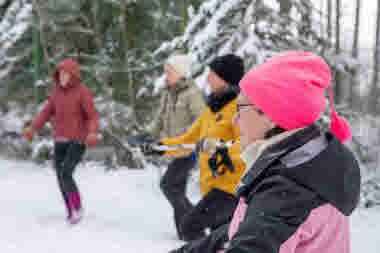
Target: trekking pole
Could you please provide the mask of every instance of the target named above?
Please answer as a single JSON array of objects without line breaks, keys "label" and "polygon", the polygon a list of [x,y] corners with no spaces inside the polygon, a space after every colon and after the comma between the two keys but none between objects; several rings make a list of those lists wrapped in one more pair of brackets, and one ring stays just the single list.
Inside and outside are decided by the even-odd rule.
[{"label": "trekking pole", "polygon": [[225,147],[229,148],[233,145],[233,141],[223,142],[222,140],[218,140],[213,138],[204,138],[200,140],[195,144],[190,144],[168,145],[158,145],[154,144],[152,145],[152,149],[158,151],[185,151],[202,153],[206,153],[211,154],[215,153],[218,148],[222,148]]}]

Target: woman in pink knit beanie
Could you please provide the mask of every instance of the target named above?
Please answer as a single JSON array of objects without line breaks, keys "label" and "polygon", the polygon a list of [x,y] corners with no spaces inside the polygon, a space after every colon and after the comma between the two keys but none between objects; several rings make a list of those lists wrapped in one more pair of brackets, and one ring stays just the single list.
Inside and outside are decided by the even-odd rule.
[{"label": "woman in pink knit beanie", "polygon": [[[240,126],[240,144],[243,151],[242,157],[247,167],[236,192],[240,200],[231,223],[213,232],[209,236],[173,251],[177,253],[223,252],[228,253],[246,252],[265,253],[350,253],[349,215],[353,212],[358,202],[360,189],[360,169],[352,152],[342,143],[351,138],[351,133],[348,123],[334,111],[331,90],[331,75],[329,67],[322,58],[312,53],[304,52],[290,52],[280,56],[272,57],[260,66],[249,71],[240,82],[241,91],[238,97],[237,109],[238,113],[234,122]],[[315,124],[325,108],[325,92],[328,88],[331,110],[331,123],[329,132],[323,134]]]}]

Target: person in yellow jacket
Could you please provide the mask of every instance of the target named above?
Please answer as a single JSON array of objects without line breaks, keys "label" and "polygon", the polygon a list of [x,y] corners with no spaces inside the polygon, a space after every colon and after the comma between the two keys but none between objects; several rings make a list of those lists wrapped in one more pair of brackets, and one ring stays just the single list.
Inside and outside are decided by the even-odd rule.
[{"label": "person in yellow jacket", "polygon": [[239,127],[232,124],[232,120],[236,113],[236,98],[239,92],[238,84],[244,73],[244,64],[242,59],[235,55],[229,54],[223,56],[217,57],[209,64],[210,70],[207,79],[211,89],[211,93],[206,100],[207,107],[204,109],[199,118],[184,135],[171,138],[163,138],[159,140],[160,144],[167,145],[189,144],[196,143],[205,138],[214,138],[226,142],[234,140],[232,147],[219,149],[214,156],[207,153],[199,153],[200,183],[202,198],[197,205],[183,214],[180,224],[180,231],[182,235],[182,239],[186,241],[197,239],[207,234],[207,231],[211,231],[230,221],[238,201],[233,191],[240,180],[246,165],[240,158],[241,151],[239,144],[240,133]]}]

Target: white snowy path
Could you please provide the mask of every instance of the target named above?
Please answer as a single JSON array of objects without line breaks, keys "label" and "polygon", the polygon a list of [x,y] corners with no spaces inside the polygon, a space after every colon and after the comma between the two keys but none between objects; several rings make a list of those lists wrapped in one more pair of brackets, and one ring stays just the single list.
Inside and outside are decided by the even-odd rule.
[{"label": "white snowy path", "polygon": [[[52,170],[47,168],[42,168],[27,162],[19,162],[0,160],[0,253],[7,253],[35,252],[42,253],[74,253],[78,252],[137,253],[164,253],[183,244],[176,239],[169,205],[158,190],[158,173],[151,168],[143,171],[126,170],[113,173],[104,173],[102,168],[79,167],[75,175],[83,196],[85,208],[85,217],[82,223],[71,227],[64,222],[65,211],[57,188],[55,176]],[[352,253],[380,253],[380,209],[356,211],[352,220]]]}]

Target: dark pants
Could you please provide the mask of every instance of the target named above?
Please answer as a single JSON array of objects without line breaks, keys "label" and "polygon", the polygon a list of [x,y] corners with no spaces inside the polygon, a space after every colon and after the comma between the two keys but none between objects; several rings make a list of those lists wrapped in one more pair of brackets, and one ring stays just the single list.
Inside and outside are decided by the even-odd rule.
[{"label": "dark pants", "polygon": [[216,229],[220,226],[229,223],[232,219],[234,211],[238,203],[238,199],[233,195],[217,189],[213,189],[207,194],[204,197],[197,205],[185,214],[181,221],[180,228],[183,235],[183,239],[186,241],[196,240],[206,235],[205,233],[205,229],[209,229],[212,231]]},{"label": "dark pants", "polygon": [[76,141],[69,141],[67,142],[56,142],[54,148],[56,173],[60,190],[66,204],[69,202],[68,198],[68,194],[79,191],[73,178],[73,174],[76,166],[81,160],[86,148],[84,144],[80,142]]},{"label": "dark pants", "polygon": [[180,222],[185,214],[189,210],[194,207],[186,196],[186,188],[190,170],[195,167],[197,162],[192,155],[184,157],[178,158],[172,161],[168,166],[168,168],[165,173],[160,182],[160,187],[166,198],[167,198],[174,210],[174,218],[177,231],[179,238],[182,238],[180,227]]}]

